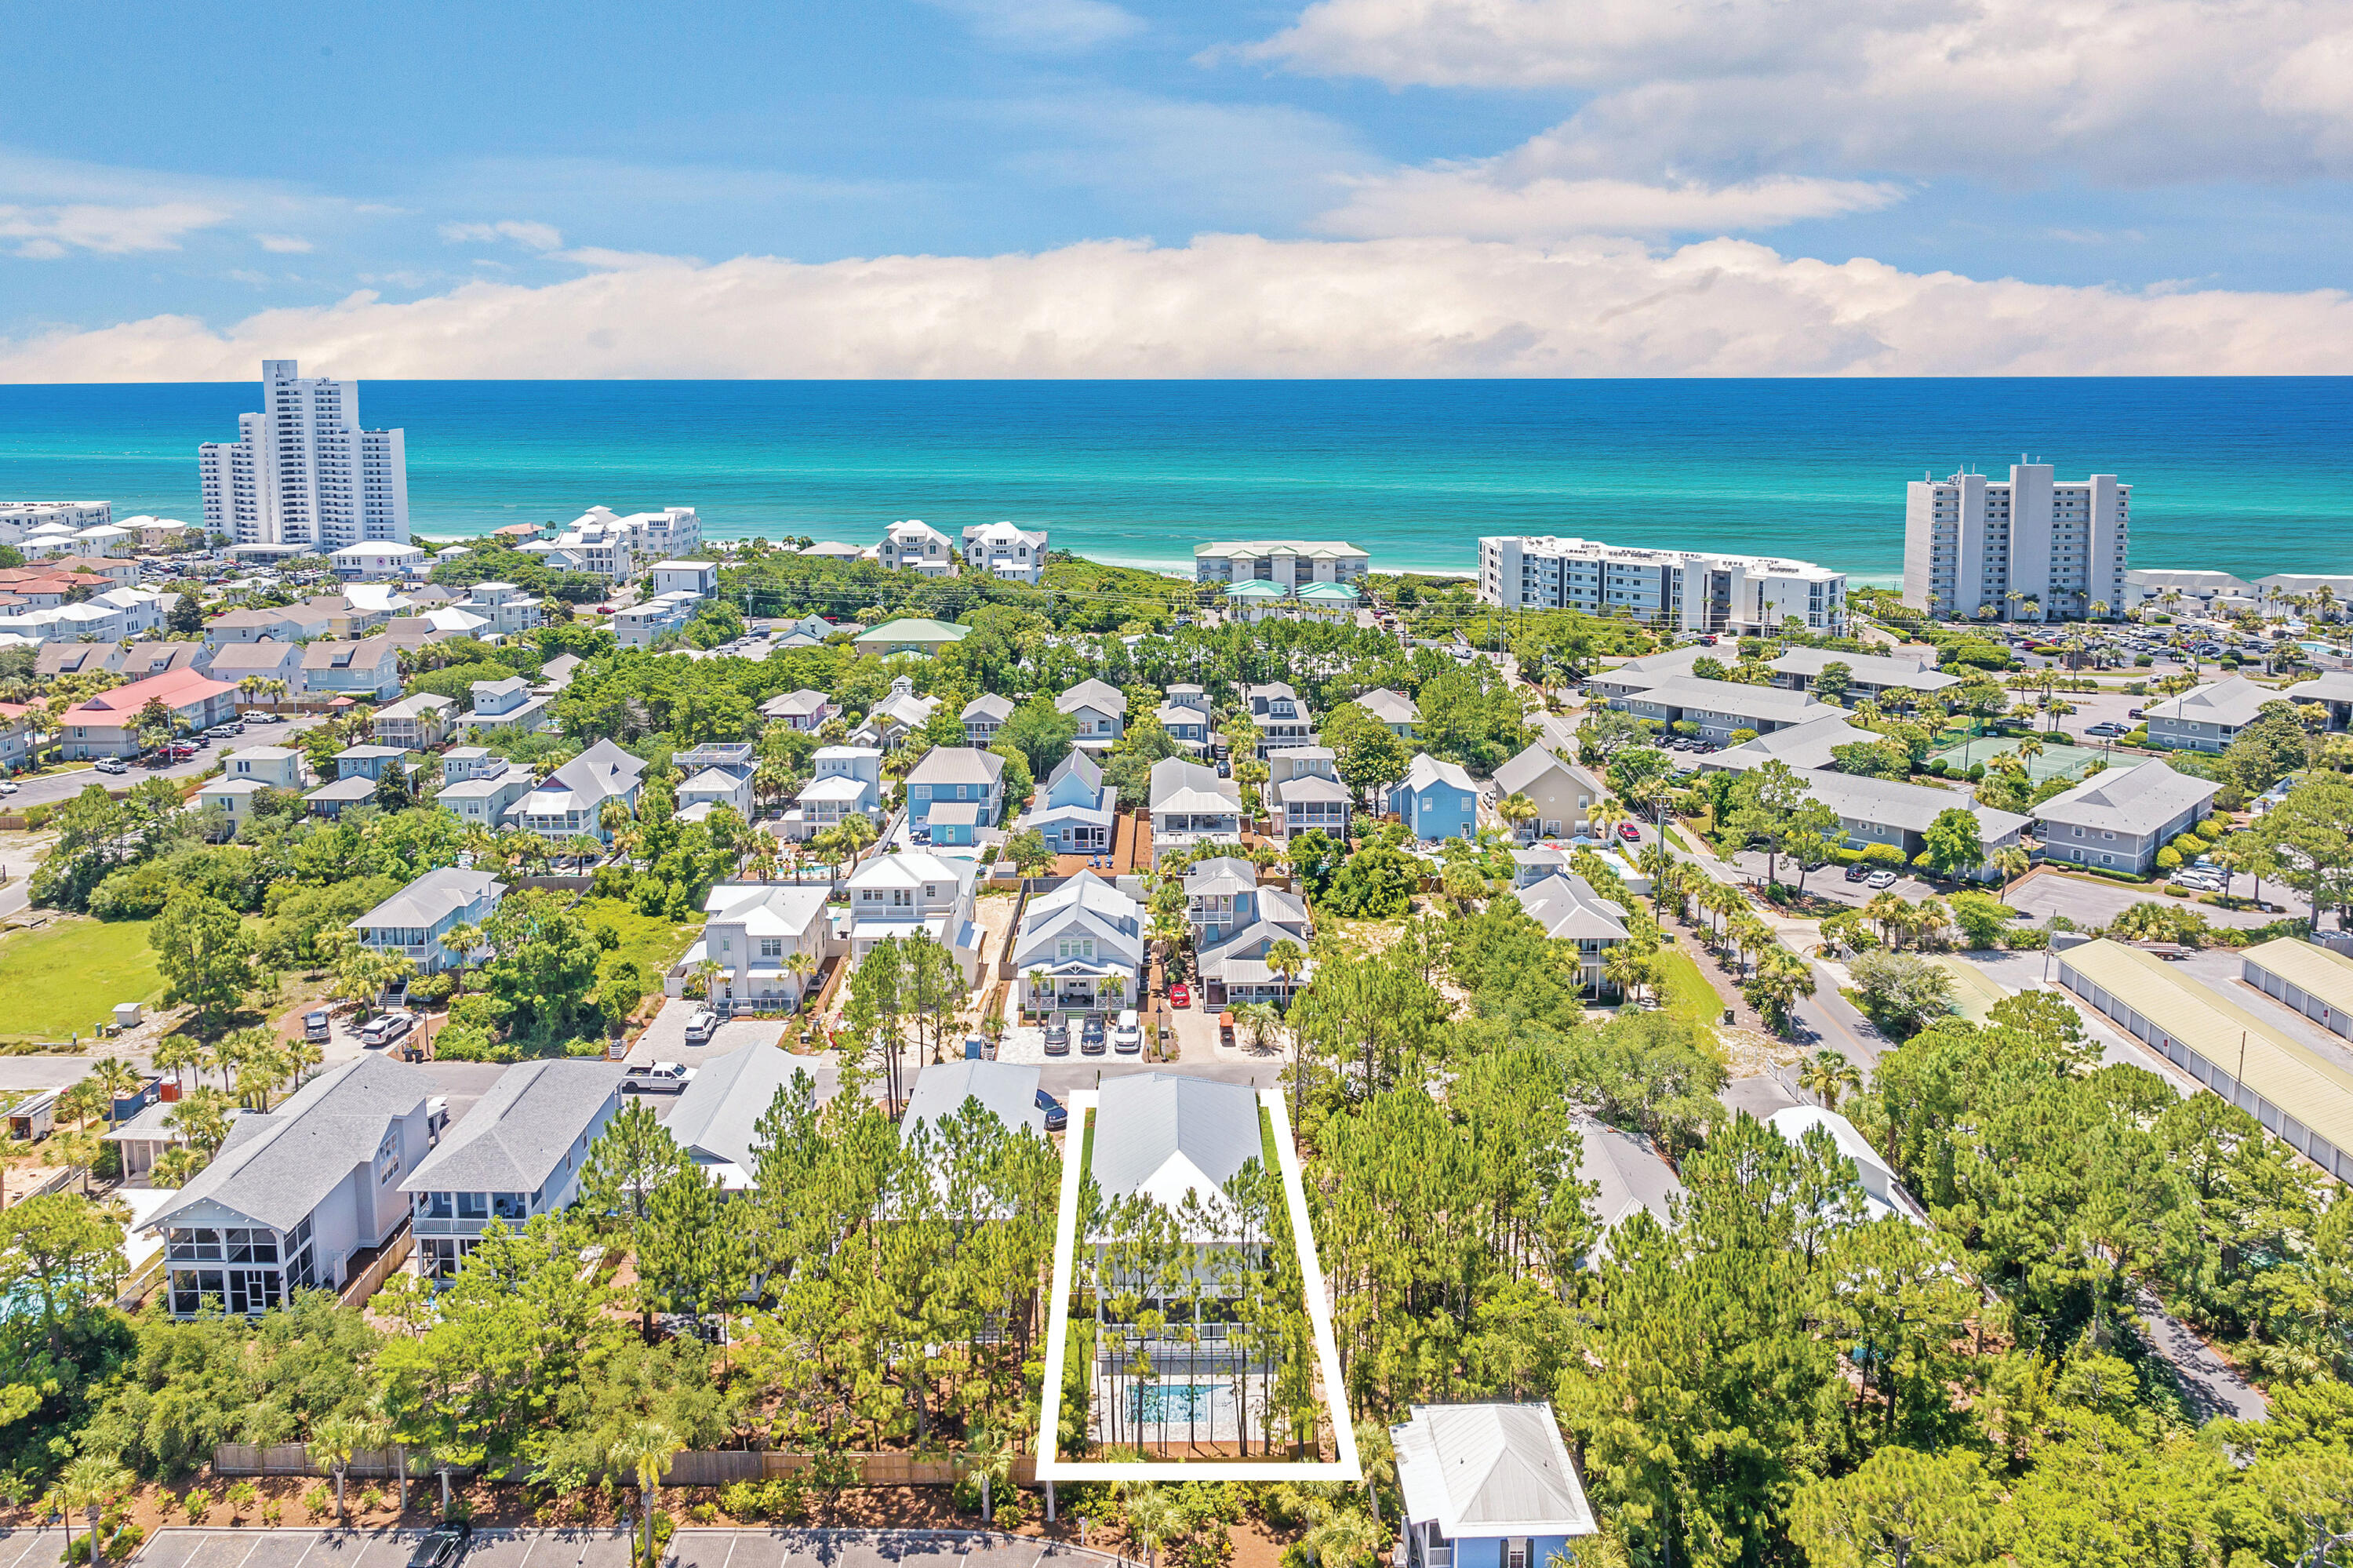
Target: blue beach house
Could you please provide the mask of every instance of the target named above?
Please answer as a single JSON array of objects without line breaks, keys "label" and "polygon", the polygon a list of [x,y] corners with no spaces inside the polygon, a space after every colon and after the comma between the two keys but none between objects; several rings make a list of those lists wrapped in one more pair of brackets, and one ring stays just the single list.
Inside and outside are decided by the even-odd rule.
[{"label": "blue beach house", "polygon": [[1391,809],[1403,820],[1417,840],[1428,842],[1472,836],[1476,826],[1477,788],[1459,764],[1439,761],[1425,754],[1415,756],[1404,781],[1393,789],[1390,797]]},{"label": "blue beach house", "polygon": [[1398,1559],[1402,1568],[1542,1568],[1555,1557],[1574,1563],[1578,1542],[1598,1534],[1597,1522],[1548,1403],[1413,1405],[1409,1422],[1391,1428],[1398,1479],[1403,1500],[1404,1551]]}]

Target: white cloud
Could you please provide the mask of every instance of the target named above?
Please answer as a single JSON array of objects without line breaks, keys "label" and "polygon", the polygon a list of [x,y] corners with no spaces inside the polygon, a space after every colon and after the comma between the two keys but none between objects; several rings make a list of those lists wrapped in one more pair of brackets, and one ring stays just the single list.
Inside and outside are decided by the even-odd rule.
[{"label": "white cloud", "polygon": [[2033,170],[2070,167],[2104,179],[2149,183],[2241,176],[2265,180],[2353,173],[2353,0],[1723,0],[1704,6],[1645,0],[1317,0],[1289,28],[1247,52],[1316,74],[1367,76],[1393,85],[1573,89],[1595,94],[1556,134],[1602,174],[1675,166],[1748,174],[1776,169],[2015,177]]},{"label": "white cloud", "polygon": [[559,230],[548,224],[526,220],[504,220],[496,222],[449,222],[439,225],[439,235],[445,241],[452,243],[513,241],[534,250],[552,251],[562,248],[563,238]]},{"label": "white cloud", "polygon": [[1460,236],[1476,238],[1545,238],[1583,234],[1672,234],[1756,230],[1795,221],[1878,209],[1903,199],[1901,188],[1883,183],[1781,175],[1726,185],[1685,183],[1657,185],[1611,178],[1502,178],[1493,161],[1404,171],[1357,182],[1346,204],[1316,218],[1314,227],[1324,232],[1353,237]]},{"label": "white cloud", "polygon": [[1099,47],[1142,31],[1144,20],[1107,0],[931,0],[932,4],[964,19],[982,39],[1005,48],[1052,52],[1075,52]]},{"label": "white cloud", "polygon": [[311,252],[314,248],[310,240],[301,237],[263,233],[257,233],[253,237],[262,249],[272,253],[299,254]]},{"label": "white cloud", "polygon": [[15,255],[50,260],[78,250],[116,255],[176,249],[184,235],[221,223],[230,215],[223,208],[190,202],[166,202],[121,207],[84,202],[40,207],[0,205],[0,240],[16,240]]},{"label": "white cloud", "polygon": [[748,257],[708,266],[649,259],[537,289],[481,281],[403,304],[360,292],[331,306],[267,311],[222,330],[177,315],[0,343],[0,381],[248,380],[258,357],[294,357],[363,377],[1038,377],[2272,374],[2353,373],[2353,299],[2337,290],[2290,295],[2201,290],[2158,293],[1907,273],[1876,262],[1793,260],[1750,242],[1721,238],[1660,254],[1622,239],[1546,246],[1438,239],[1324,242],[1209,235],[1181,248],[1098,241],[1033,255],[968,258],[899,256],[813,265]]}]

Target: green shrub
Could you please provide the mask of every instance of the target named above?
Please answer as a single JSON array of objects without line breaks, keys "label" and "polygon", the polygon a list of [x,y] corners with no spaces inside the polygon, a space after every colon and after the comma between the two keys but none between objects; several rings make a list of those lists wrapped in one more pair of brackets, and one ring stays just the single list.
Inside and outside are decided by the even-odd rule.
[{"label": "green shrub", "polygon": [[2037,951],[2045,949],[2049,945],[2051,934],[2047,929],[2038,927],[2024,927],[2010,929],[2004,934],[2004,944],[2010,949],[2023,951]]},{"label": "green shrub", "polygon": [[2155,857],[2156,867],[2161,872],[2168,872],[2179,869],[2183,863],[2180,853],[2168,845],[2158,850]]},{"label": "green shrub", "polygon": [[2210,844],[2218,840],[2230,831],[2231,823],[2227,818],[2218,812],[2211,814],[2196,824],[2192,831]]},{"label": "green shrub", "polygon": [[448,1001],[456,991],[456,977],[446,971],[438,971],[417,978],[409,985],[407,994],[411,1003],[432,1007]]},{"label": "green shrub", "polygon": [[2206,853],[2209,846],[2209,842],[2190,833],[2183,833],[2171,842],[2170,847],[2186,860],[2192,859]]},{"label": "green shrub", "polygon": [[[122,1563],[136,1551],[145,1538],[145,1531],[139,1525],[125,1522],[108,1537],[105,1557],[109,1563]],[[68,1564],[88,1563],[90,1558],[89,1534],[85,1531],[77,1534],[70,1548],[61,1560]]]}]

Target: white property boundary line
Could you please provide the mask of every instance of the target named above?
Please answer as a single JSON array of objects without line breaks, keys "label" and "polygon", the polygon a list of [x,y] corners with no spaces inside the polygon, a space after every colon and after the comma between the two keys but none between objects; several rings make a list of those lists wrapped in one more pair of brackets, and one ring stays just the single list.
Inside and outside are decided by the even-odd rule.
[{"label": "white property boundary line", "polygon": [[1296,1246],[1323,1383],[1340,1455],[1338,1461],[1061,1461],[1057,1450],[1070,1304],[1073,1287],[1078,1203],[1088,1120],[1100,1100],[1098,1091],[1078,1091],[1070,1097],[1077,1133],[1065,1140],[1046,1361],[1043,1380],[1036,1478],[1041,1482],[1060,1480],[1333,1480],[1355,1483],[1364,1479],[1354,1428],[1346,1408],[1335,1335],[1304,1195],[1303,1172],[1293,1143],[1287,1108],[1280,1088],[1258,1090],[1258,1100],[1271,1120],[1288,1213]]}]

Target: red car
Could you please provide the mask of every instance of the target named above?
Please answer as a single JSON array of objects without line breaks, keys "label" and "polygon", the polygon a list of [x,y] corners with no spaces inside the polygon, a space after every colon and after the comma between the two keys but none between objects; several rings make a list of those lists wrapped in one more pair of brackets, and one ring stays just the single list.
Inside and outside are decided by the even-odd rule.
[{"label": "red car", "polygon": [[1191,1000],[1188,986],[1183,982],[1175,982],[1168,987],[1168,997],[1171,1007],[1179,1009],[1189,1008]]},{"label": "red car", "polygon": [[1638,830],[1632,823],[1620,823],[1618,830],[1621,839],[1630,843],[1640,842],[1640,834]]}]

